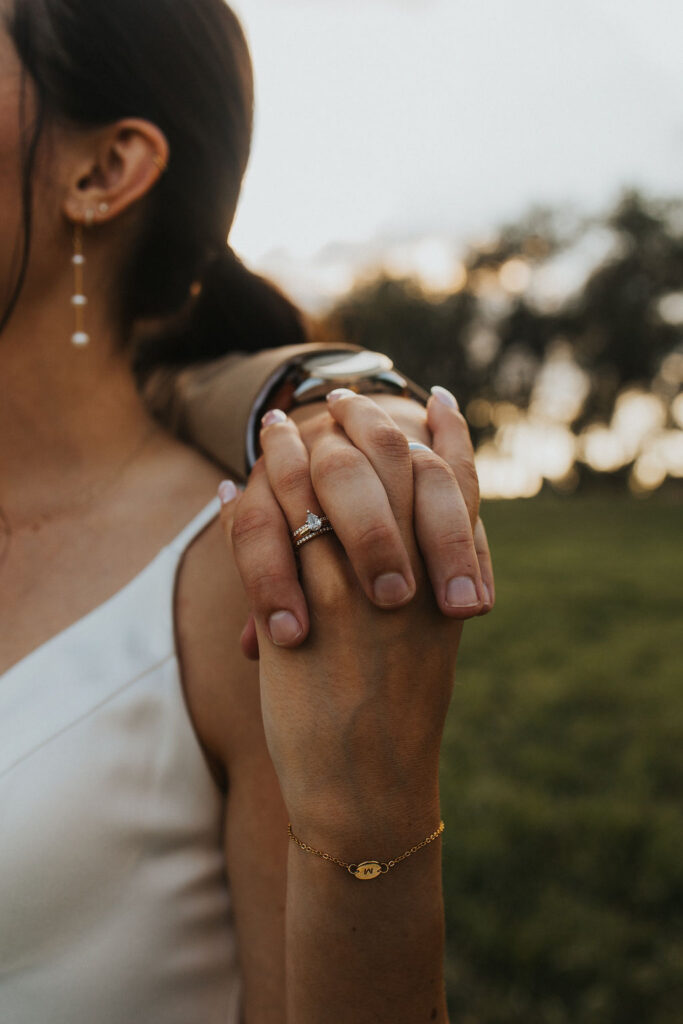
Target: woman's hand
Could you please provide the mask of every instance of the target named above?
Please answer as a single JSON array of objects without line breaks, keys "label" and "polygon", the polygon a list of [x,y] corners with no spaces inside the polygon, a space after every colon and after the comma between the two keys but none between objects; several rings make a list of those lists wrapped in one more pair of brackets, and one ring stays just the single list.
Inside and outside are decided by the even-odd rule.
[{"label": "woman's hand", "polygon": [[[479,515],[479,494],[471,442],[466,424],[451,393],[436,388],[427,409],[405,399],[378,396],[373,400],[341,391],[330,396],[329,413],[317,413],[300,423],[303,440],[317,467],[316,491],[335,507],[345,549],[369,599],[383,608],[399,607],[411,597],[400,597],[397,577],[407,565],[395,511],[402,503],[401,493],[416,496],[415,537],[429,570],[439,608],[449,617],[465,619],[490,612],[495,600],[494,578],[485,530]],[[278,508],[268,516],[261,514],[258,523],[250,523],[241,561],[242,576],[255,614],[271,623],[267,636],[279,646],[294,647],[305,641],[309,628],[309,609],[297,577],[287,526]],[[337,421],[358,450],[343,454],[346,464],[341,466],[330,452]],[[248,657],[259,657],[253,616],[243,633],[243,650]],[[414,453],[411,468],[405,438],[431,445],[438,458],[428,452]],[[289,469],[283,489],[295,486],[300,467]],[[473,546],[477,557],[473,572],[468,564]],[[408,571],[409,594],[414,587]],[[471,578],[476,594],[467,582]]]},{"label": "woman's hand", "polygon": [[[307,510],[326,513],[336,531],[313,539],[299,550],[301,587],[312,616],[308,641],[294,652],[268,642],[275,632],[270,609],[282,607],[277,591],[282,579],[271,564],[271,595],[250,591],[261,652],[262,709],[269,749],[292,820],[311,834],[349,836],[348,826],[401,820],[406,808],[420,808],[427,822],[438,813],[438,758],[442,732],[453,683],[456,654],[467,609],[448,603],[454,572],[470,581],[475,607],[484,605],[482,580],[465,504],[453,471],[440,456],[425,450],[412,451],[387,414],[365,397],[342,394],[333,399],[331,410],[335,423],[317,439],[310,454],[295,423],[283,415],[268,417],[262,436],[263,455],[232,515],[224,510],[224,525],[231,531],[238,567],[249,591],[255,559],[262,560],[261,581],[285,540],[294,566],[289,533],[304,523]],[[442,560],[423,563],[417,540],[444,517],[450,526]],[[379,600],[391,614],[377,606],[377,582],[386,592]],[[435,447],[441,424],[435,423]]]}]

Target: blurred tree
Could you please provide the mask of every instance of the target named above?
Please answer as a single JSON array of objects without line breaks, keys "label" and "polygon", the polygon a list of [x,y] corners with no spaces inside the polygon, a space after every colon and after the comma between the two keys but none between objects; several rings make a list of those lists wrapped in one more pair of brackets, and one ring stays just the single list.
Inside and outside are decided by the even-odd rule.
[{"label": "blurred tree", "polygon": [[[616,397],[626,385],[650,386],[666,356],[683,343],[683,317],[662,316],[661,301],[680,292],[683,309],[683,201],[652,201],[631,190],[604,216],[583,220],[564,211],[535,210],[517,223],[503,227],[494,242],[468,253],[466,259],[466,285],[452,295],[430,295],[413,280],[382,276],[356,287],[333,308],[321,326],[324,337],[340,337],[387,352],[406,372],[425,385],[439,382],[455,391],[464,407],[475,397],[511,401],[523,409],[528,403],[538,374],[550,347],[560,337],[570,342],[577,363],[589,373],[592,383],[580,423],[610,417]],[[583,287],[548,311],[533,301],[533,274],[576,247],[597,229],[613,238],[608,257],[589,272]]]},{"label": "blurred tree", "polygon": [[586,412],[606,419],[610,415],[615,398],[625,385],[651,386],[664,357],[683,342],[682,323],[669,323],[659,313],[659,303],[668,295],[680,292],[683,287],[683,235],[676,228],[683,216],[683,203],[648,202],[638,192],[629,192],[604,222],[618,238],[618,253],[592,274],[578,299],[566,313],[565,331],[573,341],[578,362],[591,372],[595,384]]},{"label": "blurred tree", "polygon": [[406,374],[425,386],[438,383],[469,394],[479,382],[469,363],[462,341],[476,313],[476,298],[467,291],[437,299],[428,296],[416,281],[408,279],[395,279],[383,275],[356,288],[335,307],[324,324],[325,336],[335,338],[340,337],[368,348],[378,349],[389,355]]}]

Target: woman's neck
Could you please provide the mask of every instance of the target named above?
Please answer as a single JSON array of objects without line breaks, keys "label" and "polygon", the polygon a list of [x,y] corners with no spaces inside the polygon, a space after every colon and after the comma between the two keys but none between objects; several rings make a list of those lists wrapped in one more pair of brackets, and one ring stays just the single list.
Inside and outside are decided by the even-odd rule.
[{"label": "woman's neck", "polygon": [[49,302],[34,312],[13,318],[0,337],[0,504],[9,518],[26,523],[68,506],[70,494],[76,495],[107,480],[133,454],[154,425],[138,393],[128,359],[104,318],[89,314],[90,346],[77,350],[71,343],[70,316],[49,316]]}]

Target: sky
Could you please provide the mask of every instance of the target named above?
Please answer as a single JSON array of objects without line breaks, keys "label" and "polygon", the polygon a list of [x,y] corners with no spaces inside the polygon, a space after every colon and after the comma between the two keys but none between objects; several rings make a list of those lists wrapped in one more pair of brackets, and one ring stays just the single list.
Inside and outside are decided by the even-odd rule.
[{"label": "sky", "polygon": [[[485,236],[503,220],[514,219],[534,204],[573,204],[592,212],[614,198],[625,184],[662,194],[680,194],[683,181],[683,62],[680,57],[683,5],[679,0],[233,0],[250,40],[257,82],[257,118],[253,155],[231,241],[248,263],[289,279],[299,298],[315,303],[315,291],[340,290],[345,283],[341,263],[351,272],[372,252],[380,261],[385,248],[449,239],[455,246]],[[328,283],[319,275],[332,252],[335,269]],[[309,274],[309,292],[300,283]]]}]

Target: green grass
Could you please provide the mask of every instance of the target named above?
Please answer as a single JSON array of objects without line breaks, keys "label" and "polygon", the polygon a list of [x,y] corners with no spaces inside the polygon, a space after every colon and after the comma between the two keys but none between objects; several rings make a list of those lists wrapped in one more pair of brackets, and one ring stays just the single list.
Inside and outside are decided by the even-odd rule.
[{"label": "green grass", "polygon": [[456,691],[446,731],[443,762],[444,864],[448,938],[447,977],[452,1020],[456,1024],[670,1024],[683,1020],[683,693],[681,589],[683,574],[683,507],[662,497],[641,501],[624,497],[559,498],[548,495],[529,502],[489,503],[483,510],[496,565],[497,605],[492,615],[467,625],[460,655]]}]

